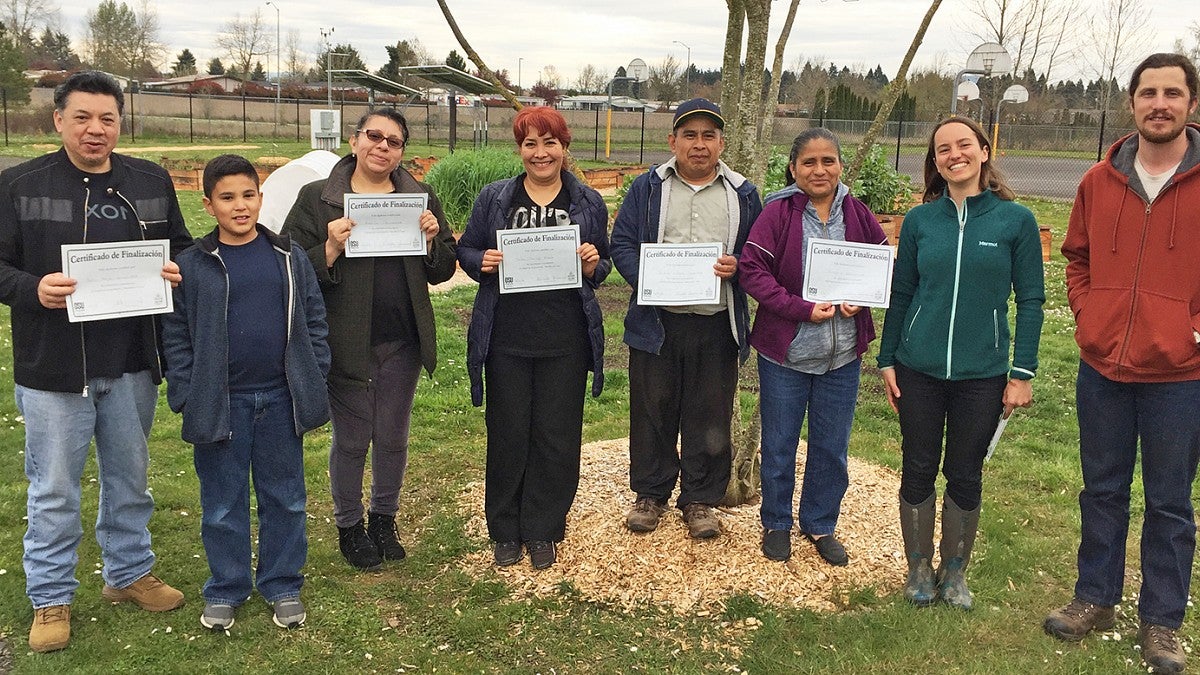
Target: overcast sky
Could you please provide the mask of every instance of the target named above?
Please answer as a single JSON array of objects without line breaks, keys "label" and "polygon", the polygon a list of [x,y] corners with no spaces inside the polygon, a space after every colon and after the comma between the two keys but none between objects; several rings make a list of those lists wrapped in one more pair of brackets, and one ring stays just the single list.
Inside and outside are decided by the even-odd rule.
[{"label": "overcast sky", "polygon": [[[555,65],[565,86],[574,81],[582,65],[590,63],[606,74],[638,57],[654,66],[670,54],[685,65],[689,51],[675,41],[691,46],[691,60],[700,69],[720,68],[727,13],[724,0],[587,0],[448,0],[462,31],[491,69],[507,69],[513,82],[529,87],[537,81],[542,67]],[[793,68],[799,58],[817,58],[843,66],[882,67],[886,75],[893,76],[929,4],[928,0],[859,0],[855,2],[803,0],[787,48],[784,68]],[[278,0],[283,41],[295,29],[310,56],[319,50],[321,29],[333,28],[332,43],[352,43],[373,71],[386,63],[385,45],[416,37],[439,62],[458,46],[434,0],[340,0],[336,2]],[[234,15],[248,16],[259,6],[271,33],[276,25],[276,8],[254,0],[150,0],[158,13],[162,39],[169,49],[171,63],[184,47],[193,51],[201,68],[214,56],[230,62],[214,45],[215,37]],[[971,36],[963,0],[945,0],[934,19],[914,63],[914,69],[940,63],[957,70],[979,40]],[[1170,50],[1175,38],[1188,37],[1186,28],[1200,17],[1192,0],[1141,0],[1150,13],[1150,39],[1146,53]],[[86,14],[99,0],[73,1],[60,4],[64,28],[77,46],[84,36]],[[1088,76],[1081,60],[1061,58],[1052,78]],[[786,0],[774,0],[768,66],[786,9]],[[273,55],[263,59],[265,69],[275,72]],[[1083,24],[1072,32],[1085,33]],[[124,0],[136,8],[138,0]]]}]

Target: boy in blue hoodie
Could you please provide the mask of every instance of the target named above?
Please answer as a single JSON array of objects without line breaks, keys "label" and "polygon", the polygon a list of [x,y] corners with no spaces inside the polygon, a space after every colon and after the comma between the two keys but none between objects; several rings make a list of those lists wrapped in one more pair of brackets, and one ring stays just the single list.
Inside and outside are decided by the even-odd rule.
[{"label": "boy in blue hoodie", "polygon": [[[163,317],[163,334],[169,406],[183,415],[182,438],[195,445],[194,462],[199,480],[202,514],[201,532],[211,576],[202,589],[206,604],[200,620],[207,629],[226,630],[233,625],[236,608],[248,599],[254,587],[274,609],[273,623],[285,628],[299,627],[307,616],[300,595],[307,552],[302,434],[329,421],[325,378],[330,364],[324,303],[312,268],[301,249],[257,223],[262,201],[257,172],[244,157],[224,154],[210,161],[203,172],[204,207],[217,221],[217,227],[177,257],[187,279],[174,291],[174,312]],[[252,586],[250,513],[250,476],[258,499],[259,555]]]}]

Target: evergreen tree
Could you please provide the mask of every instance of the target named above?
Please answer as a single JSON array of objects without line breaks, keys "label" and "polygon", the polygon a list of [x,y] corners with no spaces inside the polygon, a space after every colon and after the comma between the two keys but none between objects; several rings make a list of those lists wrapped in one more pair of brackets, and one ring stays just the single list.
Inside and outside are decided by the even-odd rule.
[{"label": "evergreen tree", "polygon": [[172,75],[178,77],[197,74],[197,68],[196,57],[185,47],[178,55],[175,62],[172,67]]},{"label": "evergreen tree", "polygon": [[208,73],[214,75],[221,75],[226,73],[226,70],[219,58],[215,57],[209,61],[207,68]]},{"label": "evergreen tree", "polygon": [[444,64],[460,70],[466,71],[467,67],[465,60],[456,50],[451,50],[446,59]]},{"label": "evergreen tree", "polygon": [[10,35],[4,25],[0,22],[0,88],[9,104],[15,102],[28,103],[31,84],[23,73],[25,66],[25,57],[20,47]]},{"label": "evergreen tree", "polygon": [[258,82],[266,82],[267,76],[261,61],[256,61],[255,67],[250,76],[251,81]]}]

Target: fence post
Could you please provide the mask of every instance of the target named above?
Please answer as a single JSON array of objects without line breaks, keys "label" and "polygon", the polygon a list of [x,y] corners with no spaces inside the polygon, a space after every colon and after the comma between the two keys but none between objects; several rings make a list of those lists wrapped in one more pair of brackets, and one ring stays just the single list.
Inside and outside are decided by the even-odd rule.
[{"label": "fence post", "polygon": [[598,161],[598,143],[600,119],[600,110],[598,106],[595,111],[595,120],[594,151],[594,161]]},{"label": "fence post", "polygon": [[193,94],[189,90],[188,94],[189,112],[189,143],[194,144],[194,124],[193,101]]},{"label": "fence post", "polygon": [[9,146],[9,130],[8,117],[7,94],[7,89],[0,89],[0,99],[2,99],[3,105],[4,127],[5,146]]},{"label": "fence post", "polygon": [[296,141],[297,143],[301,142],[301,129],[300,106],[300,99],[298,95],[295,100],[296,116]]},{"label": "fence post", "polygon": [[645,128],[645,123],[646,109],[644,103],[641,107],[641,135],[639,147],[639,164],[644,164],[644,150]]},{"label": "fence post", "polygon": [[242,85],[242,104],[243,126],[243,143],[247,142],[248,138],[247,131],[247,101],[245,84]]},{"label": "fence post", "polygon": [[1099,131],[1096,162],[1102,161],[1104,148],[1104,135],[1107,109],[1101,110]]},{"label": "fence post", "polygon": [[899,169],[900,154],[901,150],[902,132],[904,120],[903,110],[900,110],[898,119],[897,128],[896,151],[894,168],[897,172]]}]

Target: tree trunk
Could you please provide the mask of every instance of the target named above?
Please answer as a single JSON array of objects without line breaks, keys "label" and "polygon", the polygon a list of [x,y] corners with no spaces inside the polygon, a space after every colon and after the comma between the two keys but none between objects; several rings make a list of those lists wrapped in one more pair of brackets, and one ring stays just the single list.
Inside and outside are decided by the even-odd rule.
[{"label": "tree trunk", "polygon": [[783,70],[784,53],[799,5],[801,0],[791,0],[788,12],[775,48],[774,58],[772,63],[768,96],[764,104],[764,115],[758,140],[758,150],[754,153],[755,157],[749,176],[752,182],[761,187],[764,182],[772,146],[773,127]]},{"label": "tree trunk", "polygon": [[908,69],[942,0],[933,0],[913,38],[895,77],[889,84],[885,92],[878,114],[857,148],[854,161],[845,174],[842,182],[848,185],[853,185],[867,154],[891,113],[897,100],[906,87]]},{"label": "tree trunk", "polygon": [[488,68],[476,51],[469,44],[453,16],[445,0],[436,0],[454,35],[469,59],[476,65],[480,72],[497,90],[516,111],[520,111],[524,107],[507,88],[501,83],[492,70]]},{"label": "tree trunk", "polygon": [[721,80],[721,99],[719,104],[726,120],[724,135],[727,139],[738,135],[735,117],[730,114],[736,107],[739,95],[741,56],[741,47],[745,17],[745,8],[743,0],[726,0],[729,11]]},{"label": "tree trunk", "polygon": [[[745,0],[745,10],[747,30],[745,62],[738,100],[733,116],[736,120],[734,139],[727,139],[726,160],[732,167],[741,172],[750,172],[758,144],[758,136],[762,119],[762,90],[770,7],[770,0]],[[728,120],[730,112],[723,111]]]}]

